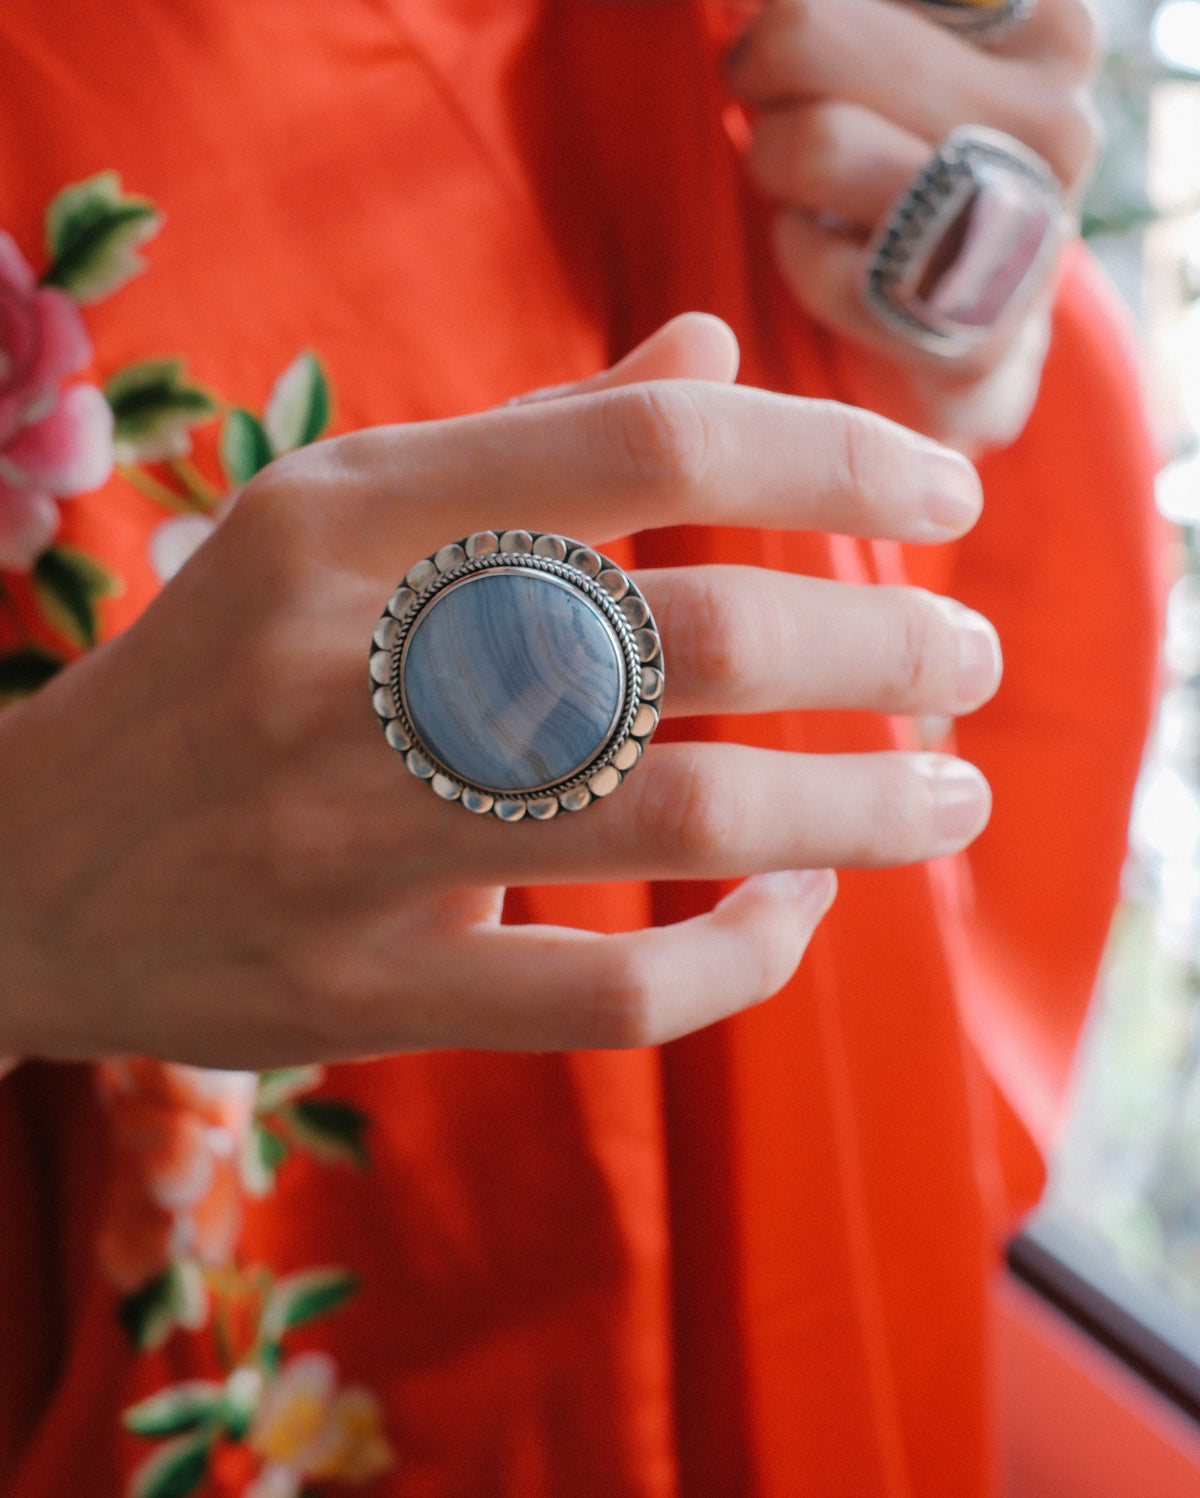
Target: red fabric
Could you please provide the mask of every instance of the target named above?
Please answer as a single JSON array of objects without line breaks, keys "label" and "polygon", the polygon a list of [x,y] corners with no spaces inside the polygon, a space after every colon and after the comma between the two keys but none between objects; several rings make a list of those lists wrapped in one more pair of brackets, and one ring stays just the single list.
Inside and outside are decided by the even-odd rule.
[{"label": "red fabric", "polygon": [[[1080,259],[1066,274],[1043,397],[1025,438],[983,465],[989,507],[975,535],[929,564],[1000,627],[1010,666],[1000,698],[960,728],[962,746],[991,776],[998,811],[968,862],[844,877],[839,900],[786,993],[756,1011],[658,1052],[538,1057],[437,1054],[337,1069],[336,1086],[376,1118],[370,1177],[296,1172],[252,1220],[248,1246],[281,1266],[348,1261],[363,1272],[364,1294],[323,1332],[339,1363],[382,1393],[400,1462],[373,1492],[445,1498],[734,1498],[982,1498],[991,1482],[986,1285],[1001,1225],[1031,1198],[1117,883],[1128,803],[1148,710],[1154,639],[1149,449],[1106,295]],[[6,2],[0,26],[0,221],[39,264],[41,212],[60,186],[112,166],[169,215],[146,275],[88,313],[100,374],[152,353],[187,352],[194,376],[255,409],[298,348],[318,349],[337,391],[336,428],[472,411],[529,388],[591,373],[677,311],[699,307],[727,317],[743,343],[745,381],[818,396],[846,392],[845,354],[801,319],[774,273],[763,222],[721,120],[725,102],[708,17],[690,6],[479,0],[258,0]],[[141,1448],[119,1433],[118,1410],[191,1367],[187,1338],[140,1360],[125,1349],[88,1244],[106,1151],[84,1069],[34,1068],[0,1084],[0,1303],[7,1333],[0,1394],[0,1471],[13,1498],[112,1493]],[[643,563],[726,559],[864,579],[896,572],[897,552],[814,536],[683,530],[638,538]],[[154,591],[143,540],[162,513],[119,482],[69,505],[66,539],[111,559],[128,590],[104,606],[110,631],[132,619]],[[608,928],[681,917],[711,902],[712,888],[679,886],[531,891],[510,900],[510,916]],[[685,725],[688,732],[798,749],[883,748],[904,730],[868,716],[826,714]]]}]

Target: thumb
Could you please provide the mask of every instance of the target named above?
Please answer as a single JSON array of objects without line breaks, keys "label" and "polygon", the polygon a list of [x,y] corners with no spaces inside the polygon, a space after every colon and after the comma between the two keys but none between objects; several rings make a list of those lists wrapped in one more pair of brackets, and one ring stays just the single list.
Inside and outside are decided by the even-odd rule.
[{"label": "thumb", "polygon": [[585,380],[539,389],[516,397],[507,404],[525,404],[594,392],[643,381],[677,378],[686,378],[731,384],[736,378],[739,360],[737,338],[727,324],[713,314],[690,311],[678,316],[662,326],[612,367]]}]

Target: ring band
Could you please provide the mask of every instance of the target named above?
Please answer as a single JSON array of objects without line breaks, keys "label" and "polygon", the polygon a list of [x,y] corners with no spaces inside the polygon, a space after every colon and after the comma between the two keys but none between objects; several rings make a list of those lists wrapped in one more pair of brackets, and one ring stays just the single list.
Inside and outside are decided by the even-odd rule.
[{"label": "ring band", "polygon": [[577,811],[613,792],[638,761],[658,722],[664,679],[660,637],[644,597],[626,572],[588,546],[556,534],[509,530],[478,532],[415,563],[392,595],[374,633],[369,665],[373,704],[388,740],[414,775],[429,782],[437,796],[504,821],[549,820],[561,810]]},{"label": "ring band", "polygon": [[1036,9],[1037,0],[908,0],[945,27],[967,33],[989,44],[1001,40],[1026,22]]},{"label": "ring band", "polygon": [[1048,164],[1016,139],[985,127],[966,126],[953,130],[900,198],[871,246],[863,292],[866,306],[891,332],[923,350],[948,358],[959,358],[988,338],[1002,319],[1032,293],[1055,258],[1064,218],[1059,184]]}]

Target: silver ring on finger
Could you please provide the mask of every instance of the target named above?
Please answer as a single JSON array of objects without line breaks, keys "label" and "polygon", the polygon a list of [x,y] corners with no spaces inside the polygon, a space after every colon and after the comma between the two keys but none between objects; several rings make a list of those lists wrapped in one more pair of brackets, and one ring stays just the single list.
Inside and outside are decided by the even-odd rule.
[{"label": "silver ring on finger", "polygon": [[369,663],[372,700],[387,739],[413,775],[428,782],[436,794],[477,814],[514,822],[578,811],[613,792],[637,763],[657,725],[665,680],[659,633],[642,593],[628,573],[593,549],[561,535],[514,529],[479,531],[415,563],[391,596],[373,635]]},{"label": "silver ring on finger", "polygon": [[869,249],[862,297],[869,311],[893,334],[922,350],[949,359],[960,358],[986,340],[1006,317],[1028,301],[1055,261],[1065,221],[1060,184],[1045,160],[1008,134],[980,126],[962,126],[951,132],[894,206]]},{"label": "silver ring on finger", "polygon": [[908,0],[947,28],[966,33],[987,44],[995,43],[1006,37],[1029,20],[1037,6],[1037,0]]}]

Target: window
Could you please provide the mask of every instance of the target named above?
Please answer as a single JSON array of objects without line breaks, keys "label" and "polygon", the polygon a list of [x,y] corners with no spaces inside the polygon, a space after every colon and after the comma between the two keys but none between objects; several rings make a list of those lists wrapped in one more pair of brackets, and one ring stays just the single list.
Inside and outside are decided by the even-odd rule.
[{"label": "window", "polygon": [[1136,798],[1124,890],[1079,1066],[1070,1124],[1054,1165],[1045,1204],[1011,1251],[1012,1268],[1184,1409],[1200,1419],[1200,0],[1105,0],[1112,46],[1102,92],[1111,146],[1085,216],[1085,230],[1139,319],[1146,344],[1152,417],[1170,460],[1160,480],[1159,507],[1182,528],[1177,579],[1170,594],[1165,656],[1166,687]]}]

